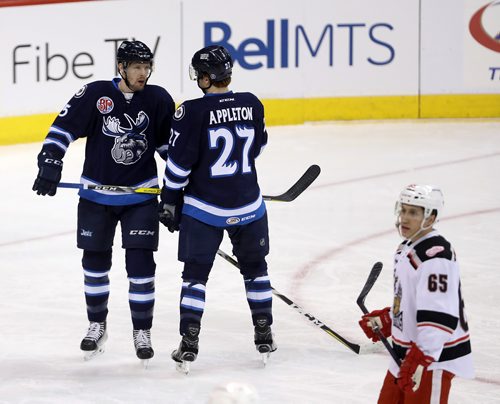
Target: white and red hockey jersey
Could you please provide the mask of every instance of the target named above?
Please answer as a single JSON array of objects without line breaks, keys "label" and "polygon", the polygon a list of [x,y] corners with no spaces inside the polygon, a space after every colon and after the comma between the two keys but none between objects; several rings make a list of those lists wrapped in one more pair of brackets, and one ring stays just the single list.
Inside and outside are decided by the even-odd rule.
[{"label": "white and red hockey jersey", "polygon": [[[396,251],[394,267],[394,301],[391,309],[392,321],[392,337],[394,350],[403,361],[411,342],[415,342],[423,352],[436,360],[428,370],[442,369],[464,378],[474,378],[469,331],[461,291],[459,268],[453,249],[447,240],[434,230],[413,243],[409,240],[404,241]],[[392,359],[388,370],[397,377],[400,369]]]}]

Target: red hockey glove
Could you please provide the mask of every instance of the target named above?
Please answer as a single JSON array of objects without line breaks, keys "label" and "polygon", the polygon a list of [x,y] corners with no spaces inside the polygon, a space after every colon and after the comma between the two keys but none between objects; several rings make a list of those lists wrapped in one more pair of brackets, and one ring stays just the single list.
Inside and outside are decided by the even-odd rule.
[{"label": "red hockey glove", "polygon": [[387,338],[391,335],[391,331],[392,321],[390,315],[390,309],[391,308],[387,307],[381,310],[375,310],[367,314],[363,315],[359,323],[365,334],[374,342],[380,341],[380,339],[376,331],[379,330],[382,335]]},{"label": "red hockey glove", "polygon": [[413,341],[410,348],[407,352],[406,356],[401,365],[397,385],[406,393],[415,392],[419,388],[423,372],[435,360],[431,357],[424,354]]}]

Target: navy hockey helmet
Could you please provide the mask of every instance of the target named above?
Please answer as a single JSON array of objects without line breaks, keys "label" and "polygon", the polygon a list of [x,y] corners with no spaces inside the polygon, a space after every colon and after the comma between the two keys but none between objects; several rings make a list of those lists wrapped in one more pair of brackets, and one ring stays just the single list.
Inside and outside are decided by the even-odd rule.
[{"label": "navy hockey helmet", "polygon": [[193,55],[190,67],[190,77],[192,80],[196,80],[204,73],[208,74],[211,81],[218,82],[230,77],[232,74],[233,60],[228,51],[223,46],[213,45],[201,49]]},{"label": "navy hockey helmet", "polygon": [[149,47],[140,41],[123,41],[119,47],[117,53],[117,63],[123,63],[124,67],[127,67],[128,63],[133,62],[148,62],[153,66],[153,60],[154,56]]}]

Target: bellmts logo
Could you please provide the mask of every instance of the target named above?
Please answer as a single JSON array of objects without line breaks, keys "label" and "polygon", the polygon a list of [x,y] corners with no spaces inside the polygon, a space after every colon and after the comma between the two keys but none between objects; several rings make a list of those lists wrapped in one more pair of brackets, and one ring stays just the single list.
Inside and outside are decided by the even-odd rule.
[{"label": "bellmts logo", "polygon": [[[373,65],[385,65],[391,63],[395,56],[395,48],[385,40],[395,35],[393,26],[388,23],[377,23],[370,25],[363,23],[324,24],[319,35],[310,33],[311,29],[301,25],[292,26],[287,18],[279,20],[267,20],[265,39],[254,37],[245,38],[238,46],[232,38],[232,26],[222,21],[204,22],[204,46],[220,45],[225,47],[242,68],[250,70],[265,68],[272,69],[279,67],[288,68],[293,62],[293,67],[298,67],[312,58],[321,58],[327,60],[328,66],[334,66],[334,48],[336,56],[341,61],[336,63],[346,63],[350,66],[363,62],[367,62]],[[367,36],[371,46],[368,51],[377,51],[377,59],[368,54],[361,54],[356,48],[357,42],[362,35]],[[380,47],[385,48],[381,56]]]}]

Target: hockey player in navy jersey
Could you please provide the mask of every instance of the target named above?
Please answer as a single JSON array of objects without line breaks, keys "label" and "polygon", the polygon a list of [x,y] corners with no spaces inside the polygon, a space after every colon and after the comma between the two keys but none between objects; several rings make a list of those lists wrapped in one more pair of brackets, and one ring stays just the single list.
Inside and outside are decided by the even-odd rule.
[{"label": "hockey player in navy jersey", "polygon": [[[128,186],[158,187],[157,169],[154,156],[155,150],[166,160],[168,141],[175,105],[172,98],[164,88],[147,84],[153,68],[153,54],[145,44],[139,41],[124,41],[119,47],[117,53],[117,65],[121,78],[105,81],[95,81],[84,86],[74,95],[55,120],[49,130],[38,158],[39,172],[32,189],[41,195],[55,195],[61,176],[64,155],[71,143],[80,138],[86,138],[85,158],[81,180],[82,184],[112,184]],[[155,265],[153,251],[157,250],[159,228],[157,199],[154,195],[138,194],[117,194],[103,191],[79,190],[77,245],[83,252],[84,287],[88,318],[90,322],[87,334],[81,343],[81,348],[86,354],[87,359],[103,351],[103,345],[107,338],[106,323],[110,287],[108,275],[111,268],[113,240],[117,223],[121,222],[122,246],[125,250],[126,266],[129,282],[129,302],[133,326],[133,338],[137,356],[141,359],[147,360],[153,356],[150,333],[153,321]]]},{"label": "hockey player in navy jersey", "polygon": [[452,379],[455,375],[466,378],[474,377],[469,331],[462,298],[459,268],[453,248],[433,227],[441,215],[444,202],[441,190],[432,186],[410,185],[401,192],[396,207],[397,227],[404,240],[396,251],[394,269],[394,299],[392,307],[374,311],[363,316],[360,322],[361,327],[369,338],[375,342],[380,339],[374,329],[378,329],[384,337],[392,337],[393,349],[402,362],[400,369],[392,358],[377,403],[384,404],[447,404]]},{"label": "hockey player in navy jersey", "polygon": [[233,61],[227,50],[221,46],[210,46],[195,52],[190,67],[190,78],[195,80],[205,95],[201,98],[186,101],[176,110],[173,121],[159,212],[161,222],[172,232],[180,228],[178,259],[185,263],[182,275],[183,282],[180,301],[180,332],[182,339],[179,348],[172,353],[172,359],[186,366],[197,358],[200,326],[205,304],[205,289],[216,253],[226,230],[233,245],[233,252],[238,259],[255,330],[254,341],[257,349],[266,358],[276,347],[270,327],[273,321],[272,310],[272,293],[265,257],[269,251],[268,223],[266,209],[257,180],[255,161],[265,146],[268,138],[265,126],[263,105],[255,95],[246,92],[234,93],[228,89],[231,80]]}]

